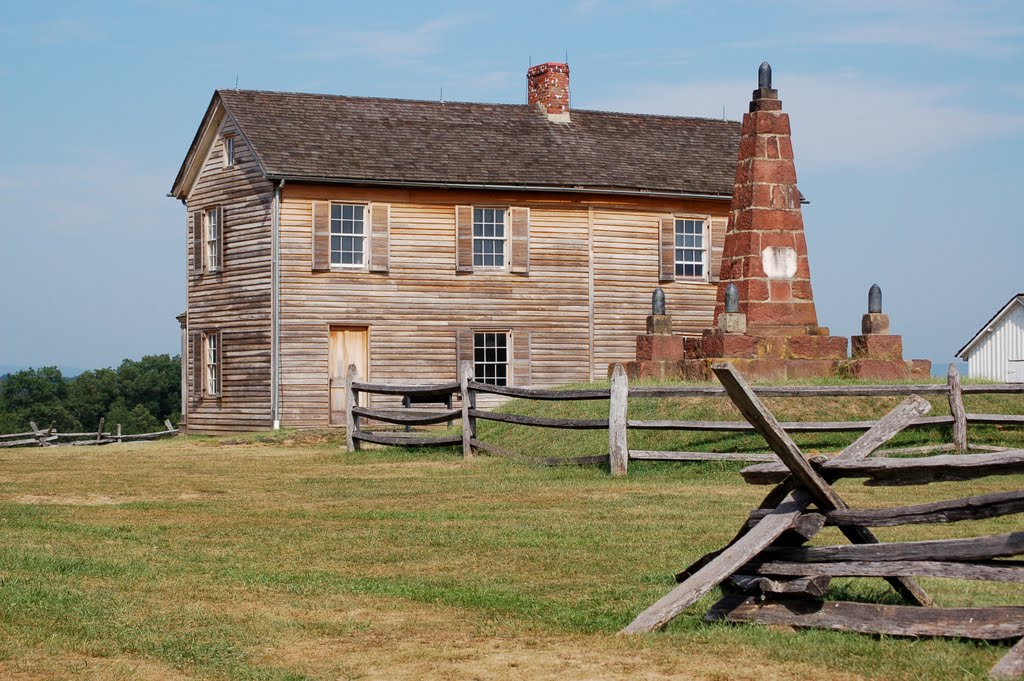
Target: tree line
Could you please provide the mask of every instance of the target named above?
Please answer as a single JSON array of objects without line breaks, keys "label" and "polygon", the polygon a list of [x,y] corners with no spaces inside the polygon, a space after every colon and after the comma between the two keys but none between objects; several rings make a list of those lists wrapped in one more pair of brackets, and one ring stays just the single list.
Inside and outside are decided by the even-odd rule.
[{"label": "tree line", "polygon": [[106,368],[88,371],[71,378],[64,377],[59,369],[53,366],[20,371],[0,377],[0,434],[28,431],[30,421],[35,421],[42,429],[54,422],[58,432],[83,432],[97,429],[101,417],[106,419],[105,430],[120,423],[125,434],[145,433],[163,430],[163,421],[168,418],[175,426],[180,422],[181,402],[180,396],[181,376],[180,357],[165,354],[145,356],[139,361],[126,359],[116,369]]}]

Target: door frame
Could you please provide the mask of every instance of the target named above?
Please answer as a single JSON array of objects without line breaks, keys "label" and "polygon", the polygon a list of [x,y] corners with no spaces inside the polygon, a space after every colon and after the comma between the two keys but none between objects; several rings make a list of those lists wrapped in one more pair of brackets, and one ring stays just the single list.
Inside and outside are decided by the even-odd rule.
[{"label": "door frame", "polygon": [[[344,390],[344,387],[334,388],[331,384],[334,377],[334,365],[336,354],[334,333],[338,332],[351,331],[360,331],[365,333],[364,350],[366,361],[366,376],[361,376],[360,380],[364,382],[370,382],[371,363],[370,358],[371,336],[371,326],[367,324],[354,324],[350,323],[336,324],[327,324],[328,358],[327,405],[328,421],[331,426],[345,426],[344,419],[339,423],[334,423],[333,396],[333,390],[338,389]],[[368,395],[360,392],[359,401],[359,406],[368,406]],[[339,378],[344,378],[347,366]]]}]

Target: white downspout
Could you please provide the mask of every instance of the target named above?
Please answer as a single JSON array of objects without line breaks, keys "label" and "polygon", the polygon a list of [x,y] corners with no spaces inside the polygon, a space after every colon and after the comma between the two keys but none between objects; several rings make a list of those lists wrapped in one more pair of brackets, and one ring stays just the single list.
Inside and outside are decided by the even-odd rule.
[{"label": "white downspout", "polygon": [[280,351],[280,313],[279,306],[280,302],[279,293],[280,285],[279,254],[279,243],[281,196],[285,180],[281,179],[275,189],[274,205],[272,212],[272,236],[271,305],[272,309],[271,314],[272,335],[271,342],[271,407],[274,430],[280,430],[281,424],[279,409],[280,369],[279,355]]}]

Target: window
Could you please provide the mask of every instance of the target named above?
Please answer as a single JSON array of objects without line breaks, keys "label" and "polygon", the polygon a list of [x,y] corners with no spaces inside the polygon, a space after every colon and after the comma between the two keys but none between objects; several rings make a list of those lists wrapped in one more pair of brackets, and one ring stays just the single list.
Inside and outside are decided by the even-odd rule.
[{"label": "window", "polygon": [[218,207],[205,210],[205,245],[206,265],[208,271],[217,271],[220,267],[220,252],[219,245],[221,225],[220,224],[220,212]]},{"label": "window", "polygon": [[474,380],[481,383],[504,386],[508,385],[509,369],[509,334],[505,332],[475,332],[473,344],[474,348]]},{"label": "window", "polygon": [[235,163],[235,138],[231,135],[226,135],[224,138],[224,146],[223,159],[225,167],[232,167]]},{"label": "window", "polygon": [[501,208],[473,208],[473,267],[490,268],[505,268],[505,260],[506,226],[505,222],[506,210]]},{"label": "window", "polygon": [[365,263],[365,223],[366,205],[336,204],[332,203],[330,207],[330,262],[331,266],[352,267],[363,267]]},{"label": "window", "polygon": [[220,394],[220,383],[219,378],[220,370],[220,357],[219,334],[214,332],[204,334],[205,391],[207,395],[215,396]]},{"label": "window", "polygon": [[706,266],[706,221],[702,219],[687,218],[675,220],[675,272],[676,276],[697,277],[704,277]]}]

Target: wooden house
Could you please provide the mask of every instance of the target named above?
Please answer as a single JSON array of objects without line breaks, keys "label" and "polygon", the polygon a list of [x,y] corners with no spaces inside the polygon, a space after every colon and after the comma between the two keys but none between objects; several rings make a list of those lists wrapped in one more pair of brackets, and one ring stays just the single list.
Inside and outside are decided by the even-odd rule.
[{"label": "wooden house", "polygon": [[479,380],[516,385],[550,386],[605,378],[609,363],[632,359],[655,286],[664,287],[677,333],[696,334],[711,324],[719,263],[736,167],[740,124],[723,120],[569,110],[567,65],[550,63],[530,68],[527,105],[436,102],[237,90],[215,91],[170,192],[186,206],[187,310],[182,318],[183,418],[190,432],[218,432],[290,427],[322,427],[343,422],[343,391],[331,385],[354,362],[363,378],[378,382],[424,383],[454,380],[459,359],[473,360]]},{"label": "wooden house", "polygon": [[979,330],[957,353],[957,357],[967,362],[969,377],[1001,382],[1024,383],[1024,293],[1017,293],[990,319]]}]

